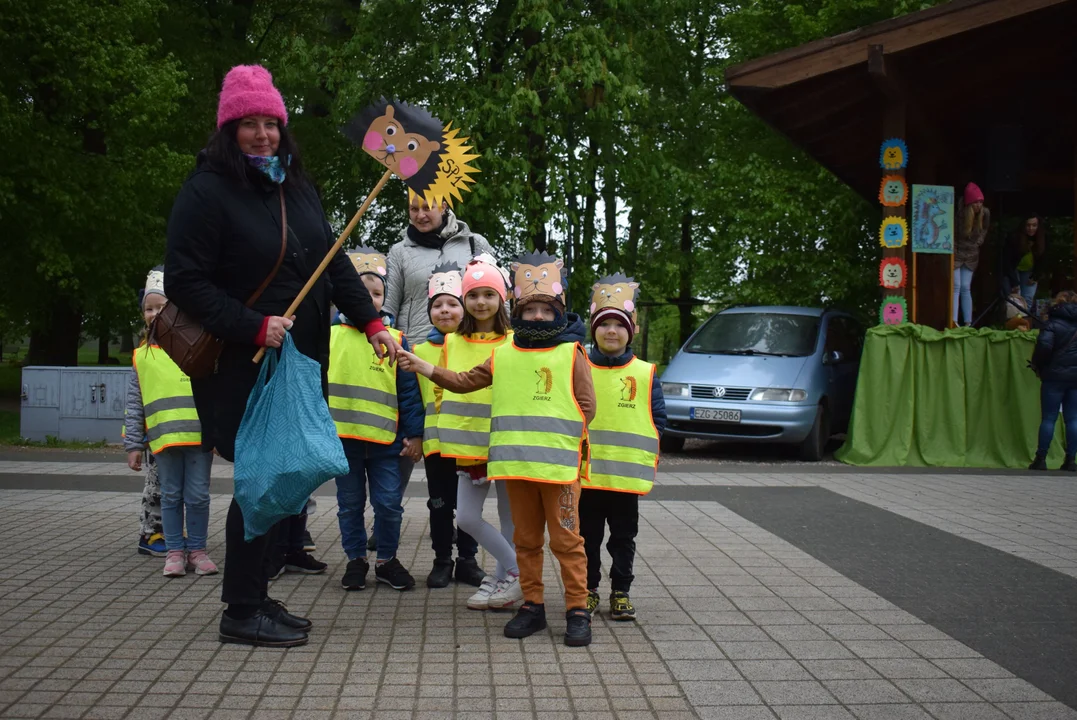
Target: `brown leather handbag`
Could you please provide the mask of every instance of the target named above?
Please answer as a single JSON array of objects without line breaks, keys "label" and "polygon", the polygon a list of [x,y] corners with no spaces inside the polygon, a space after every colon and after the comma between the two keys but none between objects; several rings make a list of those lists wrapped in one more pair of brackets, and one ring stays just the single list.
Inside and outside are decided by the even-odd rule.
[{"label": "brown leather handbag", "polygon": [[[149,335],[179,367],[189,378],[198,379],[208,377],[216,372],[218,360],[223,349],[224,341],[212,335],[196,320],[169,301],[155,318],[150,328]],[[249,308],[256,302],[275,277],[281,266],[286,252],[287,232],[287,219],[284,192],[280,187],[281,223],[282,230],[280,252],[274,268],[244,305]]]}]

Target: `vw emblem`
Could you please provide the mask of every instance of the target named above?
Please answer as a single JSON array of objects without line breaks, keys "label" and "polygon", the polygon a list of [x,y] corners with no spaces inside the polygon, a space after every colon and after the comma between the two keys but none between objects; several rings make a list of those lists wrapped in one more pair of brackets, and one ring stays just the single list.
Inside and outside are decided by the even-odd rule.
[{"label": "vw emblem", "polygon": [[722,387],[715,387],[712,392],[715,398],[723,398],[726,393],[726,388]]}]

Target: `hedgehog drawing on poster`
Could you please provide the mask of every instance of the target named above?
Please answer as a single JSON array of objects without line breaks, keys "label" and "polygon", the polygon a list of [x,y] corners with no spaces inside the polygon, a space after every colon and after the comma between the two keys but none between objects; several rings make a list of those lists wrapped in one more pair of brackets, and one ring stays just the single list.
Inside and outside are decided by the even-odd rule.
[{"label": "hedgehog drawing on poster", "polygon": [[908,150],[904,141],[898,138],[891,138],[883,142],[880,152],[880,165],[883,170],[898,170],[906,167],[908,160]]},{"label": "hedgehog drawing on poster", "polygon": [[885,248],[893,249],[902,247],[906,245],[908,237],[907,225],[904,218],[896,217],[888,217],[883,220],[880,229],[880,244]]},{"label": "hedgehog drawing on poster", "polygon": [[893,257],[883,258],[880,264],[879,277],[880,285],[884,288],[890,290],[900,289],[906,286],[907,269],[903,259]]},{"label": "hedgehog drawing on poster", "polygon": [[905,204],[907,199],[907,186],[904,179],[898,175],[888,175],[883,177],[880,187],[879,198],[881,204],[886,207],[899,207]]},{"label": "hedgehog drawing on poster", "polygon": [[907,306],[905,298],[900,296],[886,296],[883,300],[880,309],[880,323],[886,325],[898,325],[907,322]]}]

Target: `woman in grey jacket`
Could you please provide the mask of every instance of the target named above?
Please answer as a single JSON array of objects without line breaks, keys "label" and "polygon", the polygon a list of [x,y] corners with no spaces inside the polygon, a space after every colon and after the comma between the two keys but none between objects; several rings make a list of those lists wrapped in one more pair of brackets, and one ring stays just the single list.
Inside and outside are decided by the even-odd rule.
[{"label": "woman in grey jacket", "polygon": [[429,278],[436,265],[454,262],[462,269],[476,254],[487,253],[493,255],[492,247],[484,237],[471,231],[467,224],[457,218],[445,201],[439,206],[430,207],[424,200],[409,191],[409,225],[403,239],[391,247],[387,260],[386,296],[383,310],[395,317],[397,328],[406,335],[413,346],[425,342],[432,327],[428,314],[427,295]]}]

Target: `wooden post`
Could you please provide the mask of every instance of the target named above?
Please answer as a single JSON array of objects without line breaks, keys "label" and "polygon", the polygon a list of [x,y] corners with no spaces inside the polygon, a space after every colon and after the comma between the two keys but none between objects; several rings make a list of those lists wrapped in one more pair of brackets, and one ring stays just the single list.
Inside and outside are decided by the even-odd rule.
[{"label": "wooden post", "polygon": [[[906,103],[893,78],[888,77],[888,70],[882,45],[869,46],[868,57],[868,70],[884,94],[884,107],[881,130],[880,147],[883,141],[892,138],[906,139]],[[899,207],[883,207],[882,220],[892,217],[905,218],[910,204],[908,198],[906,204]],[[908,246],[897,248],[883,248],[883,258],[895,257],[905,261],[909,257]],[[883,295],[897,295],[908,299],[910,284],[906,277],[906,287],[889,291],[880,287]],[[895,175],[906,178],[906,168],[895,170],[881,170],[879,175]],[[906,268],[910,267],[912,263],[906,261]],[[910,148],[910,154],[915,151]]]},{"label": "wooden post", "polygon": [[1073,224],[1074,241],[1073,258],[1073,279],[1071,283],[1071,288],[1077,287],[1077,143],[1075,143],[1073,178],[1073,184],[1074,202],[1073,211],[1075,218]]}]

